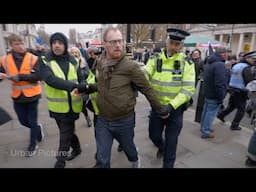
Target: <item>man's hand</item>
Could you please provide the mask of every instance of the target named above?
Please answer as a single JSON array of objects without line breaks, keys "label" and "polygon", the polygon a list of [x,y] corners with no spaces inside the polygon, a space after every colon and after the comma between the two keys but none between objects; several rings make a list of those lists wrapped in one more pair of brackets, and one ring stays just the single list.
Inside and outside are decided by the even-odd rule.
[{"label": "man's hand", "polygon": [[79,93],[78,88],[74,88],[71,93],[71,95],[76,96],[80,96],[84,94]]},{"label": "man's hand", "polygon": [[1,73],[0,71],[0,79],[6,79],[8,77],[5,73]]}]

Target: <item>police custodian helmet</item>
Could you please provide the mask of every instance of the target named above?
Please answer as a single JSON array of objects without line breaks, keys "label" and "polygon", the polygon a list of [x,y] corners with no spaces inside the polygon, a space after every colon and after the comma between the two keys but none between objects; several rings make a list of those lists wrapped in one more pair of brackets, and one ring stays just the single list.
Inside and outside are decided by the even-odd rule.
[{"label": "police custodian helmet", "polygon": [[168,35],[168,39],[174,40],[176,41],[180,41],[182,42],[186,37],[190,35],[191,34],[183,30],[174,28],[168,28],[167,31]]}]

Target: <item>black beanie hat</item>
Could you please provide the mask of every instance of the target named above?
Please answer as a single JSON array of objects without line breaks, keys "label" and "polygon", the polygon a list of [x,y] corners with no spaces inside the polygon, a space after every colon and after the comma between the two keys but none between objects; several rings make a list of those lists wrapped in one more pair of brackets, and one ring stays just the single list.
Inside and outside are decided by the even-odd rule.
[{"label": "black beanie hat", "polygon": [[57,32],[53,34],[52,34],[50,38],[50,45],[52,46],[53,41],[58,40],[62,42],[63,42],[63,43],[65,47],[65,52],[67,52],[68,45],[68,41],[66,36],[62,33],[58,32]]}]

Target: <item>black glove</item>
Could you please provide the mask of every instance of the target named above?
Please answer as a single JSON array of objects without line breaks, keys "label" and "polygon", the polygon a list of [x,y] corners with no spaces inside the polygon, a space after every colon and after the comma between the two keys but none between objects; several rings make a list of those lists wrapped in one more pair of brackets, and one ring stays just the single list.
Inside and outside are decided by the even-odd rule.
[{"label": "black glove", "polygon": [[88,83],[83,82],[83,83],[78,84],[77,88],[78,88],[79,93],[86,93],[87,92],[89,87]]},{"label": "black glove", "polygon": [[18,82],[20,81],[19,75],[14,75],[16,76],[9,76],[8,79],[13,81]]},{"label": "black glove", "polygon": [[169,104],[164,106],[163,106],[161,110],[159,111],[158,112],[159,115],[161,116],[165,116],[169,114],[173,111],[174,111],[174,108]]}]

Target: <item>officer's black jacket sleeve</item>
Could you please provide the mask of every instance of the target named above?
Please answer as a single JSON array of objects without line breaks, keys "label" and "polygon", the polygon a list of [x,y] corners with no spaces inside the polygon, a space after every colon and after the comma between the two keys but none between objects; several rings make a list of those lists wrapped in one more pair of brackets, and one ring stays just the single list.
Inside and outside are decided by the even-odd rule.
[{"label": "officer's black jacket sleeve", "polygon": [[[40,57],[39,64],[41,69],[41,73],[43,81],[45,81],[48,85],[57,89],[64,90],[71,92],[73,89],[77,87],[77,84],[74,83],[70,81],[64,80],[55,76],[53,72],[50,67],[45,64],[44,63],[42,59]],[[78,73],[78,80],[80,81],[82,78],[82,74],[80,77]]]},{"label": "officer's black jacket sleeve", "polygon": [[19,74],[19,80],[21,81],[25,81],[36,82],[40,80],[42,80],[40,69],[40,65],[39,65],[38,61],[37,61],[33,68],[31,72],[31,74]]}]

